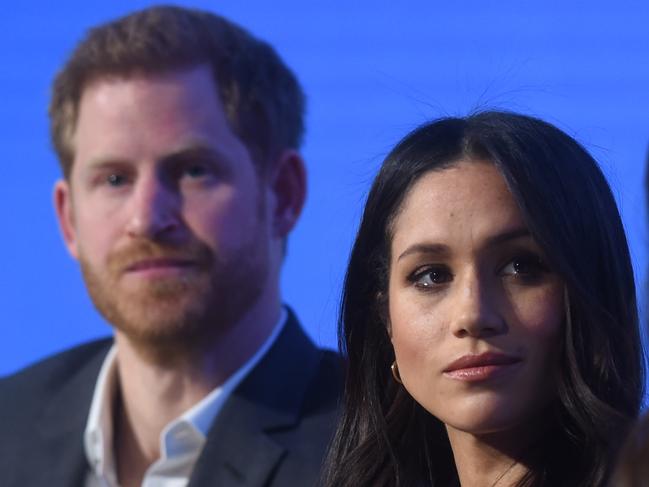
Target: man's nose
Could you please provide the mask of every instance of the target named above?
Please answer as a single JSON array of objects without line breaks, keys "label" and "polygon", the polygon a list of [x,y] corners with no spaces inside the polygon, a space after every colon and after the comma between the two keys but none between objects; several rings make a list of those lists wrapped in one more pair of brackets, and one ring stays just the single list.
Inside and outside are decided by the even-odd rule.
[{"label": "man's nose", "polygon": [[473,272],[456,282],[455,297],[452,304],[451,332],[458,337],[485,337],[503,334],[507,328],[500,304],[498,284]]},{"label": "man's nose", "polygon": [[126,228],[127,234],[135,238],[145,238],[153,240],[158,240],[168,238],[174,234],[180,228],[180,195],[157,175],[142,176],[136,183],[132,196],[131,206]]}]

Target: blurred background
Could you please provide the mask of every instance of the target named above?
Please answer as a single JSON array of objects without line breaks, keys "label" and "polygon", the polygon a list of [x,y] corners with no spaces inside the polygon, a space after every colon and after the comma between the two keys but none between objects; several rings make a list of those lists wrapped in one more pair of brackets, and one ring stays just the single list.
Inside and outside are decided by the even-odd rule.
[{"label": "blurred background", "polygon": [[[219,12],[274,45],[301,81],[309,99],[304,154],[309,168],[309,197],[301,221],[291,237],[283,275],[283,293],[317,343],[335,348],[338,301],[348,255],[368,187],[385,154],[405,133],[428,119],[488,108],[509,109],[544,118],[578,139],[599,161],[612,186],[626,226],[641,299],[644,295],[648,244],[643,186],[644,164],[649,138],[649,4],[594,1],[493,2],[389,1],[374,0],[311,2],[292,0],[258,1],[197,1],[176,3]],[[0,146],[5,159],[0,165],[3,184],[0,193],[0,375],[12,372],[45,355],[110,332],[89,301],[76,264],[65,252],[52,209],[52,186],[60,173],[50,145],[46,112],[51,79],[88,26],[154,3],[149,1],[119,0],[93,2],[36,0],[4,3],[0,20]]]}]

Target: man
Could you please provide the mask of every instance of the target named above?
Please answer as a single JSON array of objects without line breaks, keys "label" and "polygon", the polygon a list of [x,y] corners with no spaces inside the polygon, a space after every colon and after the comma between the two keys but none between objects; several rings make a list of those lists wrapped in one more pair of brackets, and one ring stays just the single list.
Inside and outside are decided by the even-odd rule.
[{"label": "man", "polygon": [[314,484],[333,425],[341,371],[335,354],[315,349],[290,311],[280,305],[279,274],[288,235],[299,215],[305,198],[305,168],[298,150],[303,130],[303,96],[295,78],[270,47],[228,21],[210,13],[171,7],[154,7],[95,28],[82,41],[55,80],[50,112],[53,139],[64,177],[55,186],[55,210],[68,251],[79,262],[90,295],[97,309],[114,327],[114,339],[99,341],[62,353],[3,380],[0,385],[0,483],[4,486],[297,486]]}]

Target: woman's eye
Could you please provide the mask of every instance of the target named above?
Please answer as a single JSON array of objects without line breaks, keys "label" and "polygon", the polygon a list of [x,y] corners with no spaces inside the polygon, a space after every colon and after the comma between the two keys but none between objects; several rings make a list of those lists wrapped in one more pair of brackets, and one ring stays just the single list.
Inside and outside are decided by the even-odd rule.
[{"label": "woman's eye", "polygon": [[435,268],[428,268],[417,271],[410,276],[409,279],[417,288],[427,289],[444,284],[451,281],[453,276],[447,268]]},{"label": "woman's eye", "polygon": [[543,262],[540,257],[532,255],[524,256],[515,257],[502,268],[501,273],[505,275],[508,275],[532,278],[548,272],[548,268]]}]

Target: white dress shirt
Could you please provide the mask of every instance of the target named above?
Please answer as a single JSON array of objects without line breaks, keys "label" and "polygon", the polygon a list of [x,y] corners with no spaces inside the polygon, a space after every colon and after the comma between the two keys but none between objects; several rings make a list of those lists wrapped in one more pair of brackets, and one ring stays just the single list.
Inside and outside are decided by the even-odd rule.
[{"label": "white dress shirt", "polygon": [[[147,468],[141,487],[185,487],[206,440],[208,430],[230,394],[267,352],[277,338],[283,328],[287,318],[287,311],[282,308],[280,317],[271,334],[252,357],[220,386],[216,388],[195,405],[165,426],[160,436],[160,458]],[[85,487],[120,487],[117,481],[113,447],[113,406],[117,384],[117,348],[113,345],[103,362],[95,387],[84,437],[85,452],[90,466],[85,483]]]}]

